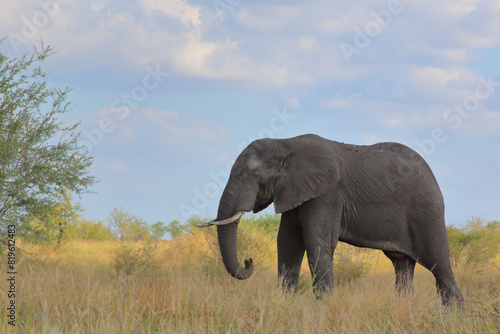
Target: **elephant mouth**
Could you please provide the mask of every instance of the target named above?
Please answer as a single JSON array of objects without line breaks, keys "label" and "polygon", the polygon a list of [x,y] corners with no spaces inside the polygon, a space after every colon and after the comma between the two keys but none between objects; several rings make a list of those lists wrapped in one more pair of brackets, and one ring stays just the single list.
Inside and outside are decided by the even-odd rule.
[{"label": "elephant mouth", "polygon": [[259,204],[256,204],[253,210],[254,213],[257,213],[263,210],[269,206],[273,201],[273,200],[266,201],[262,203],[258,198],[256,202]]}]

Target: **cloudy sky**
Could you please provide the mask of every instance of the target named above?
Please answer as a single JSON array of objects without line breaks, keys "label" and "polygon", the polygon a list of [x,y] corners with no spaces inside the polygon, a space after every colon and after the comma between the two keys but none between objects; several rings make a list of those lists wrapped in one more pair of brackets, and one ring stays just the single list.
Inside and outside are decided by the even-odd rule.
[{"label": "cloudy sky", "polygon": [[315,133],[332,140],[356,144],[371,144],[382,141],[401,142],[419,151],[431,166],[439,182],[445,199],[447,224],[462,224],[473,215],[489,220],[500,219],[500,1],[446,0],[323,1],[167,0],[86,1],[80,0],[0,0],[0,37],[7,37],[0,46],[1,52],[17,58],[42,41],[58,51],[44,63],[52,86],[73,88],[68,99],[73,105],[69,121],[82,121],[82,144],[96,157],[93,172],[101,182],[94,189],[96,193],[82,196],[81,201],[89,219],[104,219],[113,208],[122,207],[151,223],[158,221],[184,220],[190,216],[213,217],[232,162],[243,148],[254,139],[264,137],[285,138],[307,133]]}]

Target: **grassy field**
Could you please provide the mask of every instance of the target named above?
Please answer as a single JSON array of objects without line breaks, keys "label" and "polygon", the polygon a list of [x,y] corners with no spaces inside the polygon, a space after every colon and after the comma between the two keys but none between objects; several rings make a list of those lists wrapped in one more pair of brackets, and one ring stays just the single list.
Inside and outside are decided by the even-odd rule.
[{"label": "grassy field", "polygon": [[[17,317],[15,329],[7,324],[6,312],[8,283],[3,277],[0,282],[0,297],[1,311],[0,332],[39,333],[335,333],[500,333],[500,270],[492,266],[455,267],[457,279],[466,300],[464,307],[449,310],[441,306],[436,290],[433,276],[421,267],[417,267],[412,298],[396,297],[394,290],[394,275],[391,263],[378,251],[363,252],[356,256],[367,257],[373,264],[365,275],[358,279],[335,287],[334,293],[319,301],[313,296],[309,271],[304,264],[299,291],[295,294],[286,294],[279,289],[276,278],[276,244],[273,237],[261,235],[253,237],[259,242],[252,242],[252,234],[241,234],[242,241],[241,252],[255,255],[256,270],[251,278],[245,281],[237,281],[226,273],[218,256],[213,235],[200,232],[155,244],[125,244],[118,242],[89,242],[77,241],[65,245],[60,249],[25,244],[21,246],[25,251],[38,254],[39,261],[27,256],[18,255],[16,290]],[[6,274],[6,261],[1,260],[2,273]],[[500,263],[498,256],[495,265]]]}]

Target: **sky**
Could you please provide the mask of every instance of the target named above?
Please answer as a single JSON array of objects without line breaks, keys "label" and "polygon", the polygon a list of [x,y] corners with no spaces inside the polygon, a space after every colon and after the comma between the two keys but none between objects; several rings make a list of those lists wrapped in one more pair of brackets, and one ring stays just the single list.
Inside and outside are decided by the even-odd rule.
[{"label": "sky", "polygon": [[71,112],[64,121],[81,123],[81,145],[96,158],[91,173],[100,180],[91,193],[79,198],[88,219],[105,220],[111,210],[120,207],[150,223],[178,220],[182,222],[195,215],[202,218],[215,217],[219,200],[233,162],[244,147],[257,138],[286,138],[312,132],[335,141],[363,145],[386,141],[402,143],[418,151],[426,160],[435,174],[444,196],[447,224],[462,225],[474,215],[490,221],[500,218],[500,1],[444,0],[440,1],[378,0],[343,1],[147,0],[98,1],[68,0],[0,0],[0,37],[7,37],[0,46],[1,53],[18,58],[42,42],[57,51],[43,64],[51,87],[70,87]]}]

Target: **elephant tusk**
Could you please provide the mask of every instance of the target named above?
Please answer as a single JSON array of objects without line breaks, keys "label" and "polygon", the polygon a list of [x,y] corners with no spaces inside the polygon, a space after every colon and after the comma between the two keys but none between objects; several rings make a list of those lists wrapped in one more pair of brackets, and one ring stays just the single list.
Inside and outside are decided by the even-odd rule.
[{"label": "elephant tusk", "polygon": [[220,226],[221,225],[226,225],[234,222],[241,218],[245,213],[247,211],[239,211],[231,217],[221,221],[215,221],[215,220],[210,222],[198,224],[193,224],[197,227],[206,227],[214,225]]}]

